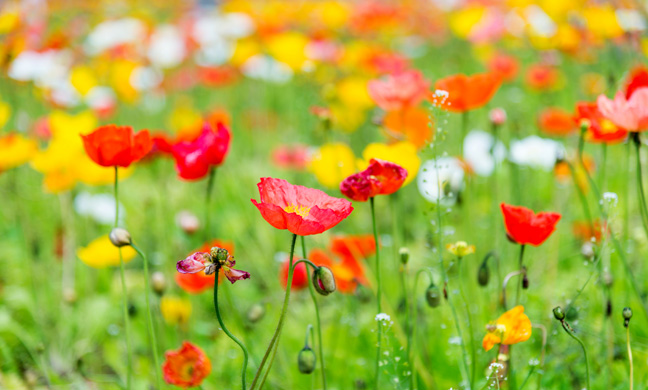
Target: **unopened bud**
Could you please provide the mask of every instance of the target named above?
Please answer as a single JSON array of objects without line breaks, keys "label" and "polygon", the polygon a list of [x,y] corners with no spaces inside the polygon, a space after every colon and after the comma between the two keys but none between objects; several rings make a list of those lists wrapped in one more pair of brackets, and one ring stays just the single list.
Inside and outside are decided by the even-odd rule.
[{"label": "unopened bud", "polygon": [[437,307],[440,305],[441,299],[441,295],[438,287],[432,283],[431,283],[429,287],[427,289],[425,293],[425,297],[429,306],[433,308]]},{"label": "unopened bud", "polygon": [[247,318],[251,323],[255,323],[262,319],[265,314],[265,309],[263,305],[261,304],[255,304],[250,307],[250,308],[247,314]]},{"label": "unopened bud", "polygon": [[526,290],[529,286],[529,281],[528,277],[526,273],[524,273],[522,281],[522,288]]},{"label": "unopened bud", "polygon": [[298,367],[300,372],[304,374],[311,374],[315,370],[316,364],[316,356],[314,351],[310,347],[306,346],[299,352],[298,357]]},{"label": "unopened bud", "polygon": [[566,320],[572,322],[570,321],[574,321],[578,319],[579,315],[578,311],[574,306],[570,305],[571,306],[568,306],[566,313]]},{"label": "unopened bud", "polygon": [[606,317],[610,317],[612,314],[612,307],[613,309],[612,303],[610,299],[607,299],[606,306]]},{"label": "unopened bud", "polygon": [[159,295],[163,294],[166,288],[166,279],[165,275],[161,272],[159,271],[155,271],[151,276],[151,282],[152,288],[155,293]]},{"label": "unopened bud", "polygon": [[63,299],[66,303],[70,304],[74,304],[77,300],[77,296],[76,291],[72,288],[64,288],[63,291]]},{"label": "unopened bud", "polygon": [[131,245],[132,241],[130,234],[128,231],[122,228],[113,228],[109,234],[109,238],[111,242],[114,246],[119,247],[127,246]]},{"label": "unopened bud", "polygon": [[486,261],[484,261],[479,268],[477,278],[478,282],[480,286],[487,286],[490,278],[490,271]]},{"label": "unopened bud", "polygon": [[400,260],[401,264],[405,265],[408,263],[410,254],[408,248],[404,247],[401,247],[399,251]]},{"label": "unopened bud", "polygon": [[554,308],[553,311],[554,316],[557,320],[562,321],[565,319],[565,314],[563,310],[560,306],[558,306]]},{"label": "unopened bud", "polygon": [[180,211],[176,216],[176,223],[184,232],[188,234],[192,234],[196,232],[200,227],[200,221],[196,215],[188,211]]},{"label": "unopened bud", "polygon": [[592,260],[595,255],[595,248],[593,243],[591,242],[585,242],[581,247],[581,254],[584,258],[588,260]]},{"label": "unopened bud", "polygon": [[336,290],[336,285],[335,278],[332,272],[328,267],[320,266],[313,272],[312,277],[312,282],[317,292],[324,296],[328,295]]},{"label": "unopened bud", "polygon": [[504,109],[500,108],[493,108],[489,113],[489,118],[492,124],[499,126],[505,123],[507,118],[506,112]]},{"label": "unopened bud", "polygon": [[629,325],[629,322],[633,314],[631,308],[629,307],[625,307],[622,312],[622,313],[624,320],[624,327],[626,327],[626,329]]}]

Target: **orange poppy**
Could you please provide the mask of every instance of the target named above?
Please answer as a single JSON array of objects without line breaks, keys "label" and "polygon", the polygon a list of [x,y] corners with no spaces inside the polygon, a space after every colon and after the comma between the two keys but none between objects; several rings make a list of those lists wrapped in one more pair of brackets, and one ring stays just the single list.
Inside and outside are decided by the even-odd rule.
[{"label": "orange poppy", "polygon": [[560,74],[558,70],[552,66],[539,64],[531,65],[527,70],[525,78],[526,84],[532,89],[538,91],[548,91],[556,88],[560,80]]},{"label": "orange poppy", "polygon": [[203,381],[211,372],[211,362],[202,349],[192,343],[185,341],[180,349],[173,351],[167,351],[165,354],[165,360],[162,366],[164,380],[169,384],[184,388],[195,387],[200,385]]},{"label": "orange poppy", "polygon": [[399,141],[405,139],[414,144],[417,148],[421,148],[426,145],[433,135],[433,131],[430,125],[432,120],[429,114],[425,109],[417,108],[409,108],[411,109],[400,111],[391,111],[386,114],[383,121],[384,126],[389,136],[394,139]]},{"label": "orange poppy", "polygon": [[[175,278],[177,284],[184,290],[192,294],[198,294],[206,290],[213,288],[215,281],[215,274],[206,275],[204,271],[196,273],[176,273]],[[209,253],[212,247],[218,247],[226,249],[232,256],[234,252],[234,245],[232,242],[215,239],[206,243],[198,249],[190,253],[199,252],[205,252]],[[219,284],[221,279],[219,274]]]},{"label": "orange poppy", "polygon": [[[447,92],[448,96],[441,102],[441,106],[445,109],[452,112],[464,112],[479,108],[488,103],[498,89],[501,83],[500,77],[494,73],[488,72],[476,74],[469,76],[461,74],[446,77],[437,81],[435,86],[436,90],[442,90]],[[432,100],[434,91],[428,97]]]},{"label": "orange poppy", "polygon": [[483,348],[488,352],[495,344],[512,345],[528,340],[532,333],[532,328],[531,323],[528,317],[524,312],[524,307],[519,305],[501,315],[495,322],[486,326],[487,332],[482,343]]},{"label": "orange poppy", "polygon": [[129,126],[106,125],[98,128],[94,131],[86,135],[81,135],[86,153],[93,161],[101,166],[108,167],[117,166],[126,167],[146,156],[153,146],[153,142],[149,134],[148,130],[143,130],[133,135],[133,129]]},{"label": "orange poppy", "polygon": [[538,120],[538,124],[541,130],[547,134],[555,136],[566,136],[575,132],[576,128],[572,114],[562,109],[553,107],[549,107],[541,111]]}]

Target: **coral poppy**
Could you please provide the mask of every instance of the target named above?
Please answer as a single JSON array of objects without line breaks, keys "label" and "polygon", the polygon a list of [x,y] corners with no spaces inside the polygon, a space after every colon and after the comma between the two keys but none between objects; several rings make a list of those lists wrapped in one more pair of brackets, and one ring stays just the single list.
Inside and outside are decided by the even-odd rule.
[{"label": "coral poppy", "polygon": [[214,125],[209,121],[205,121],[200,134],[195,140],[179,142],[173,146],[172,152],[176,163],[176,170],[181,178],[187,180],[195,180],[200,179],[207,175],[211,167],[218,166],[222,164],[228,152],[230,144],[231,136],[230,130],[223,123],[219,122]]},{"label": "coral poppy", "polygon": [[371,159],[367,168],[363,171],[352,175],[345,179],[340,185],[340,190],[344,195],[353,200],[363,202],[378,195],[388,195],[397,191],[403,184],[407,176],[407,171],[397,164],[388,161],[376,159]]},{"label": "coral poppy", "polygon": [[335,226],[348,216],[353,210],[351,203],[344,199],[331,197],[322,191],[297,185],[292,185],[285,180],[265,177],[258,184],[260,196],[260,203],[251,198],[252,203],[257,207],[263,217],[269,224],[278,229],[288,229],[291,233],[304,236],[321,233]]},{"label": "coral poppy", "polygon": [[490,60],[488,64],[488,68],[490,72],[498,75],[502,81],[502,82],[506,82],[514,80],[518,73],[519,68],[519,64],[518,60],[514,57],[509,55],[503,54],[497,54]]},{"label": "coral poppy", "polygon": [[135,135],[131,126],[127,126],[105,125],[86,135],[81,135],[86,153],[97,164],[104,167],[118,166],[123,167],[127,167],[147,155],[153,146],[153,142],[147,130],[142,130]]},{"label": "coral poppy", "polygon": [[524,307],[519,305],[504,313],[493,323],[486,326],[487,332],[482,343],[483,348],[488,352],[495,344],[511,345],[523,342],[529,339],[532,333],[532,325],[529,318],[524,312]]},{"label": "coral poppy", "polygon": [[203,381],[211,372],[211,362],[201,348],[189,342],[185,341],[180,349],[173,351],[167,351],[165,354],[165,360],[162,366],[164,380],[169,384],[184,388],[195,387],[200,385]]},{"label": "coral poppy", "polygon": [[[213,288],[216,279],[214,274],[206,275],[203,269],[203,271],[195,273],[176,273],[175,276],[176,283],[184,290],[192,294],[198,294],[208,289]],[[212,247],[218,247],[226,249],[230,254],[234,254],[234,246],[231,242],[219,240],[211,240],[203,245],[191,253],[200,252],[209,252]],[[219,276],[219,284],[220,282],[220,274]]]},{"label": "coral poppy", "polygon": [[630,76],[627,81],[625,85],[625,95],[626,99],[630,99],[634,92],[638,90],[639,88],[648,87],[648,69],[640,64],[632,70]]},{"label": "coral poppy", "polygon": [[406,71],[401,73],[388,75],[383,79],[369,80],[368,87],[369,94],[379,107],[386,111],[398,111],[418,105],[424,98],[430,84],[419,71]]},{"label": "coral poppy", "polygon": [[459,74],[446,77],[437,81],[435,86],[436,90],[447,91],[447,98],[441,101],[440,105],[445,109],[452,112],[464,112],[479,108],[483,106],[489,102],[498,89],[501,83],[501,77],[493,72],[475,74],[470,76]]},{"label": "coral poppy", "polygon": [[648,129],[648,87],[641,87],[633,92],[630,98],[626,98],[622,91],[617,92],[613,100],[608,99],[605,95],[599,95],[597,102],[598,108],[602,115],[610,120],[618,126],[622,127],[631,132],[643,131]]},{"label": "coral poppy", "polygon": [[537,64],[535,65],[531,65],[527,70],[525,77],[526,84],[532,89],[538,91],[548,91],[556,89],[560,81],[560,73],[555,67],[541,64]]},{"label": "coral poppy", "polygon": [[565,136],[573,133],[576,129],[572,115],[568,112],[559,108],[551,107],[545,109],[539,114],[538,123],[541,130],[550,135],[557,136]]},{"label": "coral poppy", "polygon": [[[293,277],[291,287],[294,290],[301,290],[307,287],[309,282],[306,264],[300,262],[295,268],[293,273]],[[287,257],[280,267],[279,274],[280,283],[284,289],[286,288],[290,264],[288,257]],[[297,257],[293,257],[293,263],[300,259]]]},{"label": "coral poppy", "polygon": [[514,206],[501,203],[501,208],[507,233],[510,239],[521,245],[530,244],[536,246],[540,245],[555,231],[556,225],[562,216],[558,213],[550,212],[541,212],[536,214],[530,209],[520,206]]},{"label": "coral poppy", "polygon": [[613,144],[622,142],[628,137],[628,132],[624,129],[615,125],[612,121],[604,117],[602,113],[600,112],[596,103],[579,102],[576,106],[576,114],[575,119],[580,126],[584,120],[590,121],[587,129],[586,138],[589,142]]},{"label": "coral poppy", "polygon": [[417,108],[411,108],[404,111],[392,111],[387,113],[383,120],[384,127],[387,134],[391,139],[400,140],[406,139],[418,148],[424,147],[432,138],[433,132],[431,124],[432,120],[429,113],[425,109]]}]

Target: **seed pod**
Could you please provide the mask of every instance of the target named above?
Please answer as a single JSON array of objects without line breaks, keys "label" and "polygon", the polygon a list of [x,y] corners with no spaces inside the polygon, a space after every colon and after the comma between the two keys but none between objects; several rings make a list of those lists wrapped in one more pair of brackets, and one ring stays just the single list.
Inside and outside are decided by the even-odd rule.
[{"label": "seed pod", "polygon": [[486,261],[484,261],[479,268],[477,277],[478,283],[481,286],[487,286],[490,278],[490,270],[488,266]]},{"label": "seed pod", "polygon": [[557,320],[562,321],[565,319],[565,314],[563,310],[560,306],[558,306],[554,308],[553,311],[554,316]]},{"label": "seed pod", "polygon": [[109,234],[109,238],[111,242],[114,246],[119,247],[127,246],[131,245],[132,241],[130,234],[128,231],[122,228],[113,228]]},{"label": "seed pod", "polygon": [[428,306],[434,308],[439,306],[441,302],[441,295],[439,291],[439,288],[433,283],[431,283],[429,287],[427,289],[425,295],[426,301],[427,299]]},{"label": "seed pod", "polygon": [[316,356],[314,351],[310,347],[306,346],[299,352],[298,357],[298,367],[300,372],[304,374],[311,374],[315,370],[316,364]]},{"label": "seed pod", "polygon": [[324,296],[328,295],[336,290],[336,285],[334,276],[331,270],[325,266],[321,266],[313,272],[312,277],[312,282],[314,287],[317,292]]},{"label": "seed pod", "polygon": [[228,261],[229,253],[226,249],[218,247],[212,247],[210,251],[210,254],[212,258],[215,263],[224,264],[227,259]]},{"label": "seed pod", "polygon": [[626,329],[629,325],[629,322],[633,314],[631,308],[629,307],[625,307],[622,312],[622,313],[624,320],[624,327],[626,327]]}]

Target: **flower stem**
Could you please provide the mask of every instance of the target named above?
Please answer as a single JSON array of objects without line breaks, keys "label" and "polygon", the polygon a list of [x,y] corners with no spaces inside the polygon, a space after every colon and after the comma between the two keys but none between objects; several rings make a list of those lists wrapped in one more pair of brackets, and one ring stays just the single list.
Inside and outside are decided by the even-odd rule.
[{"label": "flower stem", "polygon": [[626,341],[627,349],[629,364],[629,375],[630,385],[629,390],[633,390],[633,360],[631,347],[630,343],[630,339],[629,326],[626,326]]},{"label": "flower stem", "polygon": [[[131,390],[132,368],[132,354],[128,308],[128,304],[127,291],[125,279],[125,268],[121,248],[118,247],[120,263],[120,271],[122,294],[122,300],[124,323],[127,351],[126,370],[127,368],[126,389]],[[113,168],[115,173],[114,178],[115,219],[114,227],[118,227],[119,215],[118,181],[118,165]]]},{"label": "flower stem", "polygon": [[[309,290],[313,303],[314,309],[315,309],[318,340],[317,344],[321,370],[322,378],[322,389],[326,390],[326,382],[325,367],[323,351],[323,346],[321,325],[319,309],[314,288],[310,279],[311,275],[310,271],[306,266],[309,279],[308,284]],[[307,251],[305,245],[305,237],[301,235],[302,257],[307,260]],[[315,265],[309,261],[312,266],[316,266]]]},{"label": "flower stem", "polygon": [[[523,264],[523,258],[526,245],[522,244],[520,249],[519,260],[519,269],[520,273],[523,273],[523,268],[522,270]],[[523,279],[521,277],[518,282],[517,289],[515,305],[517,306],[519,302],[521,288]]]},{"label": "flower stem", "polygon": [[211,167],[209,173],[206,191],[205,204],[205,240],[209,240],[211,238],[210,233],[211,235],[210,212],[209,208],[211,201],[211,195],[215,179],[216,168]]},{"label": "flower stem", "polygon": [[[381,314],[382,310],[381,299],[382,299],[381,292],[381,285],[379,251],[379,242],[376,222],[375,205],[375,197],[370,197],[370,203],[372,219],[373,232],[376,250],[376,273],[377,295],[377,314]],[[377,330],[378,328],[376,350],[375,373],[375,389],[379,389],[379,374],[380,372],[379,367],[382,332],[382,325],[381,321],[377,321]]]},{"label": "flower stem", "polygon": [[640,152],[641,142],[639,138],[639,133],[633,133],[632,137],[636,148],[636,164],[637,184],[642,222],[647,235],[648,237],[648,211],[646,208],[646,200],[642,177],[641,156]]},{"label": "flower stem", "polygon": [[218,277],[216,277],[213,292],[213,298],[214,306],[217,318],[221,328],[229,338],[237,344],[238,344],[242,351],[244,356],[243,362],[243,366],[241,372],[241,376],[242,390],[246,390],[246,371],[248,363],[248,358],[249,354],[244,344],[236,337],[229,331],[225,325],[220,312],[218,302]]},{"label": "flower stem", "polygon": [[586,390],[591,390],[590,383],[589,365],[587,351],[585,346],[583,342],[575,335],[573,331],[565,321],[563,321],[565,320],[561,321],[562,326],[567,333],[575,340],[579,343],[582,348],[584,355],[585,359],[586,373],[586,381],[587,385]]},{"label": "flower stem", "polygon": [[149,274],[148,265],[148,258],[138,246],[131,242],[131,247],[142,257],[144,265],[145,280],[145,298],[148,320],[148,329],[151,339],[156,376],[156,382],[158,389],[162,389],[161,377],[162,379],[161,368],[159,361],[157,339],[154,326],[150,302]]},{"label": "flower stem", "polygon": [[462,283],[464,278],[464,274],[462,264],[461,257],[457,257],[457,262],[459,270],[459,289],[461,297],[466,308],[467,319],[468,323],[468,330],[470,334],[470,338],[471,358],[472,362],[471,379],[471,387],[473,387],[476,379],[476,372],[477,362],[475,341],[470,306],[469,301],[467,300],[461,283]]},{"label": "flower stem", "polygon": [[[294,270],[293,267],[293,258],[297,235],[298,234],[293,234],[292,238],[289,261],[290,261],[290,265],[289,270],[284,301],[278,324],[268,347],[257,370],[257,372],[252,382],[250,390],[254,390],[257,383],[274,345],[278,344],[281,332],[282,332],[284,320],[287,312],[291,289]],[[273,361],[273,358],[268,365],[267,372],[271,369]]]}]

